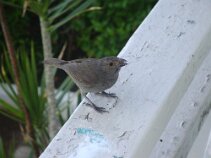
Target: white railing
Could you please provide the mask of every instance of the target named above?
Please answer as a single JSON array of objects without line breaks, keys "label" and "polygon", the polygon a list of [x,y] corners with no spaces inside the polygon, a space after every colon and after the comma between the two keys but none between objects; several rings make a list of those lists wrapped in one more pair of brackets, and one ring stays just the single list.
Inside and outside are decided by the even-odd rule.
[{"label": "white railing", "polygon": [[[45,158],[59,157],[60,158],[165,158],[174,158],[183,157],[194,158],[198,153],[199,157],[210,157],[211,147],[211,136],[209,136],[211,125],[207,118],[211,118],[209,111],[211,104],[211,0],[160,0],[153,9],[144,21],[131,37],[126,45],[120,53],[119,56],[128,60],[129,64],[120,71],[120,75],[116,85],[107,91],[116,93],[119,98],[115,107],[113,109],[114,100],[98,96],[90,95],[92,99],[97,105],[101,105],[109,107],[109,113],[101,114],[86,106],[81,103],[77,109],[55,137],[40,157]],[[200,142],[203,146],[199,146]]]}]

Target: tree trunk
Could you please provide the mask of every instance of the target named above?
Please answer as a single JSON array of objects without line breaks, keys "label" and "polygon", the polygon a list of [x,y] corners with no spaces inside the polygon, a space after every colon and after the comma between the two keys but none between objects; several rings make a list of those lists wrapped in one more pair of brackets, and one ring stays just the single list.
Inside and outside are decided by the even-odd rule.
[{"label": "tree trunk", "polygon": [[[51,139],[53,138],[58,131],[60,126],[57,119],[56,114],[56,102],[54,90],[54,75],[51,67],[47,65],[44,65],[45,78],[46,88],[47,97],[49,108],[48,114],[49,124],[49,134]],[[52,48],[50,32],[47,30],[48,26],[48,25],[44,18],[42,17],[40,17],[40,22],[42,39],[44,54],[44,59],[47,59],[52,57]]]}]

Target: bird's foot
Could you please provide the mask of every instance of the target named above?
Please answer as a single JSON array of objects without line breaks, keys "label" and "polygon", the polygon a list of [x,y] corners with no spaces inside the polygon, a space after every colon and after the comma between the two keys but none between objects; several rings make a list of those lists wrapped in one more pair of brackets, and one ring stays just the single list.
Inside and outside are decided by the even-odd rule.
[{"label": "bird's foot", "polygon": [[86,103],[86,105],[91,107],[95,110],[100,113],[104,113],[107,112],[108,114],[108,111],[103,107],[99,107],[92,103]]},{"label": "bird's foot", "polygon": [[96,94],[100,94],[106,97],[118,98],[115,93],[108,93],[104,91],[100,92],[102,93],[98,93]]}]

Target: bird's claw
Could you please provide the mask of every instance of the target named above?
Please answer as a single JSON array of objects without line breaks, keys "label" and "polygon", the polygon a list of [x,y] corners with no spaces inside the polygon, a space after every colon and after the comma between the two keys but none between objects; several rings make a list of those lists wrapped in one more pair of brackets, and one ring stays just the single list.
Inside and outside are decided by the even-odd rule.
[{"label": "bird's claw", "polygon": [[114,93],[108,93],[104,91],[102,92],[101,93],[101,94],[107,97],[109,97],[118,98],[116,94]]},{"label": "bird's claw", "polygon": [[108,111],[103,107],[99,107],[94,104],[88,103],[86,103],[86,105],[91,107],[95,109],[93,110],[95,110],[100,113],[104,113],[107,112],[108,114]]},{"label": "bird's claw", "polygon": [[109,112],[104,108],[102,107],[99,107],[95,106],[94,108],[97,112],[102,113],[108,112],[107,113]]}]

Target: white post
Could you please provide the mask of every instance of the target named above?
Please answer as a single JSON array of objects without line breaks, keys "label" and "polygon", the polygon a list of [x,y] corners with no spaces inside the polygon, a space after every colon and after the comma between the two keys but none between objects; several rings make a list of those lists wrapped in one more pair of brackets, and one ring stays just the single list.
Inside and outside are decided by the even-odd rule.
[{"label": "white post", "polygon": [[204,119],[206,119],[204,114],[209,111],[211,99],[211,83],[210,79],[211,69],[211,51],[211,0],[160,0],[137,30],[135,32],[121,52],[119,56],[128,60],[129,64],[120,71],[120,75],[117,83],[107,91],[118,94],[119,99],[115,107],[112,107],[115,101],[112,99],[103,98],[99,96],[89,95],[95,103],[109,108],[109,113],[101,114],[86,106],[82,102],[72,116],[65,124],[40,157],[43,158],[58,157],[65,158],[133,158],[164,157],[169,158],[187,155],[199,131]]}]

